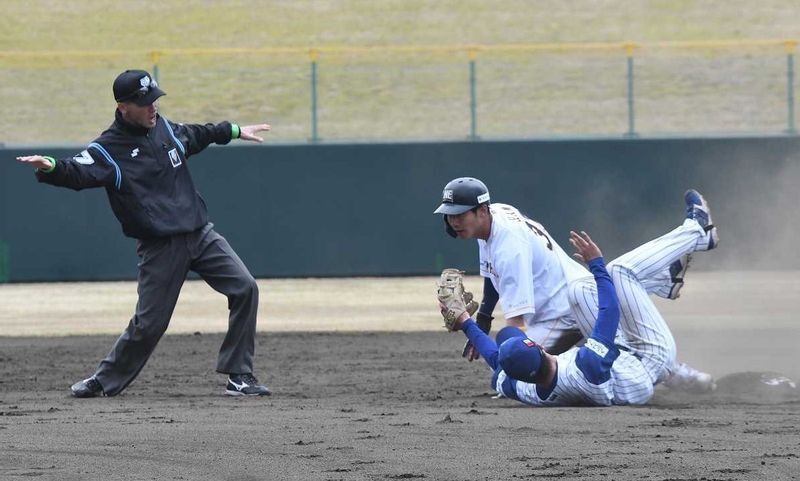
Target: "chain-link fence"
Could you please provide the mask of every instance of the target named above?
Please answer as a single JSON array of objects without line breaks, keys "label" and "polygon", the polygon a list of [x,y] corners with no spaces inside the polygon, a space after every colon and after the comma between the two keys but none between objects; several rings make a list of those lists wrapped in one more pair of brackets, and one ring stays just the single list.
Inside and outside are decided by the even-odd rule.
[{"label": "chain-link fence", "polygon": [[168,95],[160,104],[162,114],[176,121],[203,122],[227,119],[244,123],[267,122],[273,125],[271,141],[300,142],[371,140],[523,138],[583,135],[618,136],[723,133],[795,134],[794,59],[797,42],[788,40],[697,42],[444,46],[163,50],[151,52],[0,52],[0,103],[4,109],[0,141],[10,144],[35,143],[82,143],[92,139],[111,122],[114,104],[110,83],[125,68],[150,69]]}]

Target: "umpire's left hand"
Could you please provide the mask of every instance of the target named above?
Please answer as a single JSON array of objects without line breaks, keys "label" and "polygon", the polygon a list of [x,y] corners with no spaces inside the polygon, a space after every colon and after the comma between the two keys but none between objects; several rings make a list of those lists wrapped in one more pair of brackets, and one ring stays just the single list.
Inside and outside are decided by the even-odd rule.
[{"label": "umpire's left hand", "polygon": [[259,143],[263,142],[263,138],[255,135],[255,133],[263,131],[271,131],[271,126],[267,124],[255,124],[257,125],[240,126],[240,139],[243,140],[259,142]]}]

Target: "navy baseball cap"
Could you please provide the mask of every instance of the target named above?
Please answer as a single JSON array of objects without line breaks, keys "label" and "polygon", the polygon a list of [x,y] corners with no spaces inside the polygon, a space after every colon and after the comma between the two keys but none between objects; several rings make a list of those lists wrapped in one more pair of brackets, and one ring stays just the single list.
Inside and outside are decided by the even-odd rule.
[{"label": "navy baseball cap", "polygon": [[495,339],[498,346],[502,344],[507,340],[516,337],[520,337],[524,338],[527,337],[525,332],[519,328],[514,326],[509,326],[504,327],[497,332]]},{"label": "navy baseball cap", "polygon": [[534,379],[541,366],[544,353],[541,346],[526,337],[513,336],[500,344],[498,356],[498,363],[506,374],[513,379],[520,381],[531,383],[535,382]]},{"label": "navy baseball cap", "polygon": [[157,83],[147,71],[141,70],[126,70],[117,76],[113,84],[113,91],[116,102],[132,102],[139,106],[146,106],[151,104],[166,93],[158,87]]},{"label": "navy baseball cap", "polygon": [[442,203],[434,212],[434,214],[456,215],[461,214],[479,205],[490,202],[490,195],[488,189],[484,183],[476,178],[466,177],[461,177],[450,181],[444,188],[442,194]]}]

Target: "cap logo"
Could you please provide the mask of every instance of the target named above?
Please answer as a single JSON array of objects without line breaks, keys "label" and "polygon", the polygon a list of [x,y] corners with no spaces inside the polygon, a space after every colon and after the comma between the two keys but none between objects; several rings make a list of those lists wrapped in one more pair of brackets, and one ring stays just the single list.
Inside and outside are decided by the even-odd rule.
[{"label": "cap logo", "polygon": [[490,196],[488,192],[478,196],[477,199],[478,203],[482,203],[486,202],[490,200]]},{"label": "cap logo", "polygon": [[158,87],[156,80],[151,80],[149,76],[145,76],[140,79],[141,88],[138,89],[137,93],[137,97],[142,97],[148,93],[152,89]]},{"label": "cap logo", "polygon": [[444,190],[442,196],[443,203],[444,202],[453,202],[453,190]]},{"label": "cap logo", "polygon": [[151,79],[147,74],[139,79],[140,88],[136,89],[135,91],[128,94],[121,98],[117,99],[117,101],[122,101],[141,98],[145,96],[153,89],[157,88],[158,84],[156,80]]},{"label": "cap logo", "polygon": [[536,343],[535,342],[527,338],[522,341],[527,347],[531,348],[536,347]]}]

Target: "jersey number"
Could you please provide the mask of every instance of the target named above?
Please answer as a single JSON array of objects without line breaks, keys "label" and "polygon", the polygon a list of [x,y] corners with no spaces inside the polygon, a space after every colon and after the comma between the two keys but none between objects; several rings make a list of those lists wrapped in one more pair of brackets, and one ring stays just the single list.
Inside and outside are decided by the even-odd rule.
[{"label": "jersey number", "polygon": [[[545,231],[543,226],[535,221],[529,218],[520,212],[519,214],[521,215],[529,229],[537,235],[541,237],[545,240],[547,248],[552,251],[553,249],[553,245],[551,240]],[[514,211],[514,210],[508,207],[504,206],[504,209],[511,214],[511,215],[515,220],[519,220],[519,218]]]},{"label": "jersey number", "polygon": [[529,218],[525,217],[525,222],[528,227],[536,234],[542,237],[546,241],[546,245],[549,250],[553,251],[553,245],[551,240],[544,230],[543,226],[534,221]]}]

